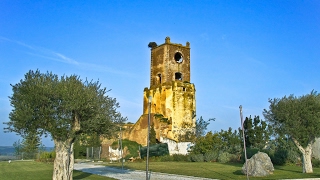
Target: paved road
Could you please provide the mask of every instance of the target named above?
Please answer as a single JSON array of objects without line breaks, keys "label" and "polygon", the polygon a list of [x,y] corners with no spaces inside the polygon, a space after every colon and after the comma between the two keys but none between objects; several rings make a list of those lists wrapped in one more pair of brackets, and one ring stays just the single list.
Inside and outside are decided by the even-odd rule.
[{"label": "paved road", "polygon": [[[146,179],[146,173],[145,171],[124,169],[124,170],[116,168],[109,167],[107,166],[97,165],[90,163],[75,163],[74,165],[74,169],[93,174],[97,174],[97,175],[109,177],[117,179],[126,180],[139,180]],[[170,174],[163,173],[151,172],[150,179],[153,180],[211,180],[213,179],[206,178],[202,178],[190,176],[186,176]]]}]

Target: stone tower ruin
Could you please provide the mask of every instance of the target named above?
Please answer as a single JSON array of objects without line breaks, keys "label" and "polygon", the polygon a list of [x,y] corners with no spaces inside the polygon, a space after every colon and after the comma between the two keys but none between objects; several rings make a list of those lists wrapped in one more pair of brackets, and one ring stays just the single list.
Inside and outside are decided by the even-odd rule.
[{"label": "stone tower ruin", "polygon": [[171,43],[169,37],[166,37],[164,44],[158,45],[155,42],[151,48],[150,84],[150,87],[144,89],[143,98],[143,111],[141,116],[138,121],[134,124],[132,128],[125,133],[125,137],[144,145],[146,144],[148,117],[149,106],[148,97],[152,97],[150,112],[151,112],[151,124],[155,130],[157,139],[160,140],[160,137],[171,139],[178,142],[183,141],[189,141],[186,137],[190,132],[194,132],[195,126],[195,113],[196,109],[195,96],[195,88],[194,84],[190,83],[190,43],[186,41],[186,45]]}]

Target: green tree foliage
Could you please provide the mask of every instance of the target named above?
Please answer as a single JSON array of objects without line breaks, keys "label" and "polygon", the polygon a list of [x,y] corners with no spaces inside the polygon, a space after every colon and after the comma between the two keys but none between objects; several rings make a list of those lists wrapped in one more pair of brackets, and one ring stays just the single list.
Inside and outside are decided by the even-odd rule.
[{"label": "green tree foliage", "polygon": [[300,162],[300,152],[296,147],[296,146],[292,140],[291,139],[291,138],[286,135],[276,135],[275,138],[270,141],[268,147],[267,152],[269,155],[273,163],[278,165],[289,164],[295,164]]},{"label": "green tree foliage", "polygon": [[195,144],[196,145],[192,146],[191,151],[193,154],[201,154],[203,155],[212,151],[219,151],[221,146],[222,142],[221,138],[220,138],[218,133],[213,133],[210,131],[204,136],[202,136],[196,139]]},{"label": "green tree foliage", "polygon": [[[158,143],[160,144],[155,144],[150,146],[149,149],[149,157],[153,157],[153,156],[157,157],[162,156],[169,155],[168,144],[166,143]],[[147,149],[149,148],[145,147],[143,147],[140,149],[140,153],[141,159],[142,159],[147,156]]]},{"label": "green tree foliage", "polygon": [[24,154],[24,159],[35,158],[35,154],[39,151],[42,146],[40,137],[33,133],[28,133],[24,138],[21,144],[22,145],[22,149],[21,150]]},{"label": "green tree foliage", "polygon": [[156,133],[155,128],[154,130],[154,126],[152,123],[150,130],[150,134],[149,139],[150,137],[149,141],[150,139],[150,145],[157,144]]},{"label": "green tree foliage", "polygon": [[82,146],[89,147],[100,147],[101,145],[101,138],[99,134],[97,133],[92,133],[91,135],[83,134],[80,135],[78,139],[81,140],[78,142],[80,142]]},{"label": "green tree foliage", "polygon": [[196,125],[195,134],[196,138],[198,138],[205,135],[206,133],[207,128],[210,123],[210,121],[215,121],[215,118],[211,118],[207,121],[205,121],[202,117],[201,115],[200,118],[196,120]]},{"label": "green tree foliage", "polygon": [[87,146],[82,145],[80,139],[76,139],[74,143],[74,156],[77,160],[78,159],[86,158],[87,154]]},{"label": "green tree foliage", "polygon": [[272,134],[271,131],[271,126],[269,125],[264,121],[260,120],[259,116],[254,116],[253,120],[250,115],[248,118],[247,116],[243,124],[245,133],[246,147],[248,147],[262,149],[265,147],[267,142],[269,141]]},{"label": "green tree foliage", "polygon": [[20,155],[22,152],[22,145],[20,139],[19,140],[13,143],[13,146],[15,150],[15,155]]},{"label": "green tree foliage", "polygon": [[205,161],[216,161],[218,157],[219,157],[221,153],[226,152],[229,154],[232,154],[237,157],[234,159],[240,159],[242,150],[240,132],[236,130],[233,131],[231,127],[227,130],[222,130],[219,132],[212,133],[211,131],[206,134],[205,136],[201,136],[194,141],[195,145],[191,147],[191,154],[195,155],[200,154],[203,156]]},{"label": "green tree foliage", "polygon": [[312,173],[313,171],[311,161],[312,145],[315,140],[315,138],[320,136],[320,95],[315,91],[313,91],[309,94],[298,97],[291,95],[287,97],[279,98],[269,99],[270,107],[269,105],[269,110],[264,110],[263,114],[266,119],[274,128],[276,133],[282,135],[288,135],[293,141],[302,154],[303,160],[303,173]]},{"label": "green tree foliage", "polygon": [[56,157],[54,164],[54,168],[53,179],[72,179],[72,172],[74,159],[73,154],[73,146],[76,139],[81,133],[89,135],[97,134],[98,135],[111,136],[118,129],[116,124],[126,121],[116,109],[120,106],[115,99],[105,95],[109,91],[105,88],[101,88],[100,82],[86,81],[82,81],[79,76],[73,75],[59,77],[51,72],[41,73],[39,70],[35,71],[30,70],[19,83],[12,85],[13,94],[9,97],[11,105],[13,108],[9,115],[10,121],[5,123],[7,125],[6,132],[15,132],[23,136],[27,135],[32,132],[38,136],[45,135],[51,135],[55,143]]},{"label": "green tree foliage", "polygon": [[[124,152],[125,157],[123,158],[128,159],[130,159],[128,158],[135,157],[133,158],[139,157],[139,150],[141,146],[142,148],[142,145],[137,143],[136,141],[132,141],[127,139],[123,139],[122,141],[122,145],[123,149],[127,149],[128,150]],[[120,149],[120,144],[119,140],[115,141],[111,145],[113,149],[118,148],[116,149]]]},{"label": "green tree foliage", "polygon": [[75,158],[85,158],[87,155],[87,148],[90,147],[100,147],[101,145],[101,141],[100,136],[96,133],[92,133],[90,136],[86,134],[82,133],[77,138],[74,143],[74,154]]},{"label": "green tree foliage", "polygon": [[233,154],[240,155],[242,151],[242,143],[240,131],[234,130],[234,132],[230,126],[228,130],[221,130],[218,134],[221,140],[220,149],[220,151],[227,152],[231,154]]},{"label": "green tree foliage", "polygon": [[19,140],[15,142],[14,143],[13,145],[15,149],[15,154],[17,155],[21,155],[21,158],[26,159],[35,159],[37,154],[41,152],[45,151],[45,147],[41,142],[41,141],[40,137],[33,133],[30,133],[26,135],[22,141]]}]

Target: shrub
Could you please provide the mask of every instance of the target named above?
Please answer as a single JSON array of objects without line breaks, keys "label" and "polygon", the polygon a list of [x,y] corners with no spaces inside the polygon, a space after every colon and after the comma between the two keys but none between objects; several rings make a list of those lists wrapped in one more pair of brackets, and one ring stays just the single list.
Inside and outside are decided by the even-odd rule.
[{"label": "shrub", "polygon": [[[122,147],[124,150],[126,146],[128,150],[128,153],[130,154],[126,154],[125,159],[129,159],[131,157],[137,157],[139,156],[138,151],[139,151],[139,147],[141,147],[141,145],[134,141],[131,141],[127,139],[123,139],[122,142]],[[118,147],[118,141],[114,141],[111,146],[111,147],[116,148]]]},{"label": "shrub", "polygon": [[201,154],[190,154],[189,157],[190,157],[190,161],[195,162],[203,162],[204,160],[204,156]]},{"label": "shrub", "polygon": [[313,157],[312,162],[312,166],[315,167],[320,167],[320,160],[318,159],[314,159]]},{"label": "shrub", "polygon": [[225,163],[229,162],[231,158],[231,154],[227,152],[221,152],[223,153],[219,154],[218,159],[217,158],[218,162]]},{"label": "shrub", "polygon": [[50,151],[52,152],[43,152],[40,154],[39,161],[42,162],[53,162],[56,156],[56,155],[55,151]]},{"label": "shrub", "polygon": [[184,162],[188,162],[189,160],[189,159],[188,155],[177,154],[173,154],[171,157],[173,158],[173,161],[182,162],[180,161]]},{"label": "shrub", "polygon": [[273,164],[278,165],[284,165],[286,163],[287,155],[288,154],[287,150],[279,149],[281,150],[276,150],[273,155],[270,156],[272,157],[270,157]]},{"label": "shrub", "polygon": [[239,162],[239,155],[234,154],[230,154],[229,161],[230,162]]},{"label": "shrub", "polygon": [[295,164],[299,162],[300,160],[300,156],[299,152],[298,152],[295,150],[290,149],[288,150],[287,151],[287,157],[286,161],[287,163],[291,163]]},{"label": "shrub", "polygon": [[218,152],[212,151],[205,153],[204,156],[204,161],[209,162],[213,161],[217,161],[218,156]]},{"label": "shrub", "polygon": [[163,155],[165,156],[160,156],[159,158],[161,162],[166,162],[173,161],[174,160],[173,156],[167,155]]},{"label": "shrub", "polygon": [[[247,159],[249,159],[255,154],[259,152],[259,149],[255,148],[246,148],[247,155]],[[245,161],[245,159],[244,150],[241,155],[241,162],[244,163]]]}]

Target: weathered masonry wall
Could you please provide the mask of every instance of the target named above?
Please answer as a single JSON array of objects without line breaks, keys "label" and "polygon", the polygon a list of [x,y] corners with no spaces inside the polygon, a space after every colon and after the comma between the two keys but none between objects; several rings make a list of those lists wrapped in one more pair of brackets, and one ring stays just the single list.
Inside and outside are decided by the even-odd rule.
[{"label": "weathered masonry wall", "polygon": [[151,78],[150,83],[150,87],[164,83],[169,82],[176,81],[174,80],[185,81],[190,82],[190,44],[188,41],[185,46],[178,44],[171,43],[169,37],[167,37],[165,43],[156,47],[151,50],[151,61],[150,76]]},{"label": "weathered masonry wall", "polygon": [[145,145],[146,144],[147,130],[147,123],[149,107],[148,98],[152,96],[151,107],[151,124],[153,125],[156,132],[157,139],[166,138],[179,142],[186,140],[181,138],[187,131],[190,132],[194,131],[195,127],[195,117],[196,107],[195,88],[194,84],[190,83],[190,44],[188,41],[186,45],[171,43],[169,37],[167,37],[164,44],[153,46],[151,50],[150,77],[150,87],[144,89],[143,96],[143,108],[141,117],[131,129],[124,134],[129,139]]},{"label": "weathered masonry wall", "polygon": [[196,107],[195,98],[195,87],[193,84],[185,82],[174,81],[170,83],[164,83],[161,85],[153,87],[149,89],[146,88],[144,91],[144,107],[143,114],[148,114],[148,97],[150,96],[152,97],[151,108],[151,113],[156,114],[163,115],[163,119],[165,117],[169,128],[160,133],[162,136],[177,140],[178,136],[183,132],[185,128],[193,128],[195,125],[195,120],[194,116]]}]

